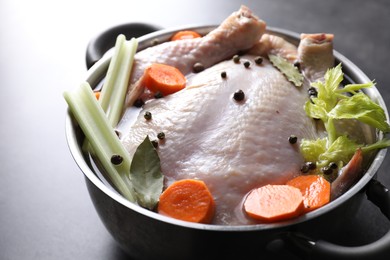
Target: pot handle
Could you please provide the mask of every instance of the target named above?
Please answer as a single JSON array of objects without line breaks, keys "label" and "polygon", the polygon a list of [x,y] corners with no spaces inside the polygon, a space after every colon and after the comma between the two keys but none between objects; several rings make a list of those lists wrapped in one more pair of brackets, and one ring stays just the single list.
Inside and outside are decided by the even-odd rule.
[{"label": "pot handle", "polygon": [[[384,259],[389,259],[390,251],[390,230],[382,237],[373,243],[361,246],[351,247],[337,245],[322,240],[314,241],[307,237],[301,234],[292,232],[285,234],[282,238],[282,247],[304,259],[312,259],[319,260],[326,259],[339,260],[343,259],[366,260],[373,259],[377,260]],[[390,220],[390,193],[388,189],[376,180],[372,179],[367,185],[366,194],[368,199],[377,206],[378,206],[382,213]]]},{"label": "pot handle", "polygon": [[161,27],[149,24],[143,23],[128,23],[126,24],[122,24],[108,29],[99,34],[91,40],[88,44],[86,52],[86,65],[88,70],[95,63],[111,48],[115,46],[116,39],[119,34],[124,34],[128,40],[133,37],[139,37],[146,34],[162,29]]}]

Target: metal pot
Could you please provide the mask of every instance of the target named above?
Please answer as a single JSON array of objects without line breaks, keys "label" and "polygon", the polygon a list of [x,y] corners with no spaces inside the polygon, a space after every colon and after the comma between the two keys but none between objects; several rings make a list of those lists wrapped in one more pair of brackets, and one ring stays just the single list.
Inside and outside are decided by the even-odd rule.
[{"label": "metal pot", "polygon": [[[365,174],[356,185],[340,197],[323,207],[298,218],[281,223],[240,226],[224,226],[190,223],[166,217],[140,207],[128,201],[107,185],[105,181],[98,172],[89,156],[83,153],[81,148],[84,136],[69,111],[66,117],[66,135],[71,154],[85,176],[86,184],[93,203],[104,225],[125,252],[135,259],[220,259],[224,257],[236,257],[242,259],[254,255],[264,259],[285,255],[294,260],[296,255],[310,259],[383,259],[390,254],[390,232],[371,244],[357,247],[344,247],[323,241],[335,233],[342,222],[334,219],[347,219],[355,213],[366,194],[368,199],[378,206],[386,217],[390,220],[390,192],[376,180],[376,173],[386,155],[386,149],[380,150],[375,156]],[[89,69],[86,78],[92,87],[97,86],[105,76],[112,54],[108,49],[113,46],[113,41],[120,32],[128,37],[138,37],[139,51],[152,45],[155,40],[159,42],[167,41],[174,32],[185,29],[195,30],[204,35],[216,26],[185,27],[163,30],[155,26],[143,24],[126,24],[106,31],[90,42],[87,52],[87,65]],[[355,83],[366,82],[370,80],[360,69],[336,50],[334,54],[337,62],[342,62],[344,71],[348,80]],[[268,28],[268,32],[281,36],[293,43],[299,43],[299,34],[276,28]],[[383,107],[388,117],[386,106],[378,90],[374,86],[365,92]],[[103,43],[111,40],[111,46]],[[290,250],[295,254],[289,255]]]}]

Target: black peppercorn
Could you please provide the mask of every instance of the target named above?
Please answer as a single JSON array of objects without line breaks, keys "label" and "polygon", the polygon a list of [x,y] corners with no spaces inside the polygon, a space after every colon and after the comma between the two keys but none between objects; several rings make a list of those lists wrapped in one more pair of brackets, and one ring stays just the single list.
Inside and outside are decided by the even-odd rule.
[{"label": "black peppercorn", "polygon": [[306,163],[302,165],[300,170],[301,170],[302,173],[308,173],[310,169],[309,170],[309,165],[307,165]]},{"label": "black peppercorn", "polygon": [[249,61],[245,61],[244,64],[245,68],[249,68],[250,66],[250,62]]},{"label": "black peppercorn", "polygon": [[150,120],[152,117],[152,116],[151,112],[147,111],[146,111],[144,115],[144,117],[146,120]]},{"label": "black peppercorn", "polygon": [[306,162],[307,166],[308,164],[309,170],[312,170],[316,169],[316,163],[314,162]]},{"label": "black peppercorn", "polygon": [[310,98],[313,97],[317,97],[318,95],[317,89],[313,87],[310,87],[308,90],[308,94]]},{"label": "black peppercorn", "polygon": [[157,134],[158,139],[159,139],[161,140],[165,138],[165,133],[163,132],[161,132]]},{"label": "black peppercorn", "polygon": [[239,55],[235,55],[233,56],[233,60],[235,63],[239,63],[240,59],[240,56]]},{"label": "black peppercorn", "polygon": [[222,78],[226,78],[227,76],[227,74],[224,70],[222,73],[221,71],[221,76]]},{"label": "black peppercorn", "polygon": [[143,100],[139,98],[139,99],[136,100],[133,104],[134,106],[139,108],[143,106],[144,105],[144,101]]},{"label": "black peppercorn", "polygon": [[260,56],[259,56],[255,58],[255,63],[258,65],[262,64],[263,60],[264,59]]},{"label": "black peppercorn", "polygon": [[300,70],[300,61],[298,60],[296,60],[293,65],[299,70]]},{"label": "black peppercorn", "polygon": [[112,155],[111,159],[111,163],[115,165],[118,165],[122,163],[123,161],[123,157],[119,155],[115,154],[113,155]]},{"label": "black peppercorn", "polygon": [[295,135],[291,135],[288,139],[291,144],[295,144],[296,143],[298,139]]},{"label": "black peppercorn", "polygon": [[240,101],[244,100],[245,96],[244,92],[242,90],[238,90],[234,93],[233,97],[236,101]]},{"label": "black peppercorn", "polygon": [[193,71],[196,73],[203,71],[205,69],[203,64],[202,64],[198,62],[194,64],[193,67]]},{"label": "black peppercorn", "polygon": [[154,95],[155,98],[158,99],[163,97],[163,94],[159,91],[157,91]]},{"label": "black peppercorn", "polygon": [[317,169],[315,168],[317,167],[315,162],[305,162],[301,167],[301,172],[303,173],[307,173],[311,170]]},{"label": "black peppercorn", "polygon": [[329,168],[333,169],[337,169],[338,167],[338,165],[334,162],[332,162],[329,164]]},{"label": "black peppercorn", "polygon": [[325,166],[326,167],[322,167],[321,170],[323,174],[328,175],[332,174],[333,173],[333,169],[329,167]]}]

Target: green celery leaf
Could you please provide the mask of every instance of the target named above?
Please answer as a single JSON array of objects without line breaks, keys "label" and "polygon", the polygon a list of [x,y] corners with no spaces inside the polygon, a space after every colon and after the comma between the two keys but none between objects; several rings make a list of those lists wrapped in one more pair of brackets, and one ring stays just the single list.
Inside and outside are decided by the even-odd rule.
[{"label": "green celery leaf", "polygon": [[336,67],[328,69],[329,70],[325,73],[324,77],[326,84],[326,86],[331,93],[335,92],[338,89],[340,85],[343,80],[343,74],[341,64],[340,62]]},{"label": "green celery leaf", "polygon": [[316,88],[318,93],[317,98],[312,98],[313,103],[317,106],[321,107],[326,113],[330,111],[337,103],[337,98],[332,91],[328,88],[326,83],[319,81],[315,82],[314,82],[310,85]]},{"label": "green celery leaf", "polygon": [[130,172],[130,178],[133,184],[133,187],[136,193],[138,203],[142,206],[149,209],[154,209],[158,202],[161,193],[163,188],[163,175],[160,168],[160,160],[157,152],[147,135],[143,142],[138,146],[133,158],[131,165]]},{"label": "green celery leaf", "polygon": [[299,71],[296,66],[295,66],[282,57],[280,56],[269,54],[269,58],[272,64],[282,72],[290,82],[291,82],[297,87],[301,87],[303,83],[303,76]]},{"label": "green celery leaf", "polygon": [[390,145],[390,139],[385,138],[383,139],[378,141],[372,144],[367,145],[361,148],[363,152],[368,152],[379,149],[383,149],[389,147]]},{"label": "green celery leaf", "polygon": [[364,88],[369,88],[375,85],[375,83],[371,81],[370,82],[359,84],[349,84],[345,86],[345,87],[339,90],[339,92],[344,92],[355,93],[355,92]]},{"label": "green celery leaf", "polygon": [[[342,71],[341,64],[339,64],[335,67],[327,70],[324,76],[324,81],[318,81],[311,84],[312,86],[317,88],[318,95],[317,97],[318,101],[315,101],[316,104],[322,107],[328,112],[332,110],[338,101],[338,95],[335,94],[337,90],[338,90],[343,79],[343,75]],[[319,104],[319,100],[323,101]]]},{"label": "green celery leaf", "polygon": [[306,162],[316,162],[319,160],[319,156],[326,151],[327,139],[325,138],[321,138],[323,139],[312,140],[302,139],[300,146],[300,150]]},{"label": "green celery leaf", "polygon": [[[360,84],[350,84],[342,88],[341,85],[344,76],[340,63],[335,67],[327,70],[323,81],[319,80],[310,84],[317,89],[317,97],[312,97],[310,101],[307,101],[304,107],[306,113],[310,118],[320,119],[324,124],[328,136],[324,139],[310,140],[301,140],[300,149],[305,161],[316,162],[319,167],[327,166],[329,163],[334,162],[341,166],[347,164],[352,157],[358,147],[362,147],[363,152],[373,151],[372,150],[385,148],[390,146],[390,140],[380,140],[375,143],[365,146],[357,144],[346,136],[338,132],[334,125],[335,120],[346,119],[351,119],[360,121],[376,128],[384,132],[390,132],[390,127],[387,121],[385,111],[360,90],[364,88],[368,88],[373,86],[375,82],[371,82]],[[353,96],[345,94],[350,92]]]},{"label": "green celery leaf", "polygon": [[324,101],[317,98],[312,98],[313,104],[310,100],[306,102],[304,108],[307,115],[312,118],[317,119],[321,119],[322,121],[326,121],[328,117],[327,112],[325,109],[326,105]]},{"label": "green celery leaf", "polygon": [[328,114],[331,118],[338,119],[356,119],[371,126],[375,127],[379,129],[384,132],[390,132],[390,127],[386,120],[386,116],[384,110],[367,96],[363,93],[360,92],[347,99],[340,100],[333,110]]},{"label": "green celery leaf", "polygon": [[319,161],[321,166],[329,165],[329,163],[334,162],[338,163],[342,162],[342,166],[343,165],[347,164],[352,157],[356,150],[356,149],[360,147],[360,146],[346,136],[339,136],[330,146],[326,151],[319,156]]}]

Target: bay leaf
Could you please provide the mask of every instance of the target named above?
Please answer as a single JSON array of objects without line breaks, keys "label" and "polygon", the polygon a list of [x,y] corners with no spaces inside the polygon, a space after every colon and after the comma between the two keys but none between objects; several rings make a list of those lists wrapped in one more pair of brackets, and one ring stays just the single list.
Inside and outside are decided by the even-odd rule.
[{"label": "bay leaf", "polygon": [[163,188],[163,175],[161,171],[160,163],[160,159],[156,150],[147,135],[144,140],[137,148],[130,166],[130,178],[134,189],[136,193],[137,201],[139,205],[148,209],[153,210],[156,206]]},{"label": "bay leaf", "polygon": [[291,82],[297,87],[301,87],[303,83],[303,76],[298,69],[298,68],[282,57],[277,55],[269,54],[269,58],[271,62],[278,70],[282,72],[283,75]]}]

